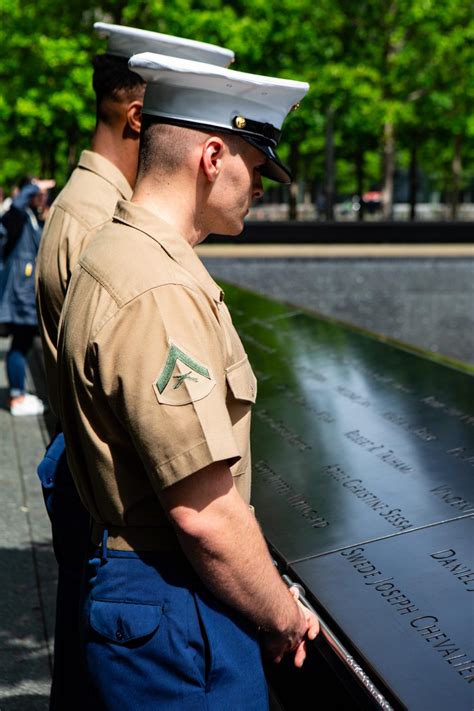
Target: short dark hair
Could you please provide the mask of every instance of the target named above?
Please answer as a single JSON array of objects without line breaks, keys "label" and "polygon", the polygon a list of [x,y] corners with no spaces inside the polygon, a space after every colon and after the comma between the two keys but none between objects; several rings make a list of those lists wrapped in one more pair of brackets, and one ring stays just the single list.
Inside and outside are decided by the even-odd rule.
[{"label": "short dark hair", "polygon": [[157,130],[152,127],[158,125],[156,118],[147,114],[142,113],[141,119],[140,143],[138,172],[148,173],[156,159],[156,150],[154,146],[153,135]]},{"label": "short dark hair", "polygon": [[140,141],[139,164],[138,169],[139,175],[143,176],[151,172],[162,175],[171,175],[184,163],[185,157],[189,150],[190,142],[197,133],[204,135],[202,131],[186,128],[161,121],[158,117],[142,114]]},{"label": "short dark hair", "polygon": [[172,175],[185,165],[189,152],[197,142],[203,142],[208,137],[214,135],[220,136],[226,144],[232,154],[242,153],[248,145],[241,136],[217,129],[214,133],[210,126],[208,129],[190,124],[186,126],[169,122],[160,117],[142,113],[138,174],[138,180],[149,174],[154,174],[155,177]]},{"label": "short dark hair", "polygon": [[97,113],[100,114],[100,107],[104,99],[108,99],[114,101],[120,101],[124,95],[127,99],[132,100],[142,97],[145,82],[140,76],[128,68],[128,58],[115,56],[108,54],[96,55],[93,60],[93,88],[96,95],[97,107]]}]

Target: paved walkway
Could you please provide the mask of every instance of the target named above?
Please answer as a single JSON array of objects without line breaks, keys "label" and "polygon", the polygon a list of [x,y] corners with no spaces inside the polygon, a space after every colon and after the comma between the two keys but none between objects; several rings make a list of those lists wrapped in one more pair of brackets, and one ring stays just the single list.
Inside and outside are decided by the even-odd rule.
[{"label": "paved walkway", "polygon": [[301,258],[407,258],[425,257],[430,258],[438,257],[449,258],[474,257],[474,244],[324,244],[299,244],[295,243],[281,244],[226,244],[224,238],[222,244],[203,244],[198,246],[196,251],[203,258],[282,258],[290,259]]},{"label": "paved walkway", "polygon": [[[7,388],[4,362],[10,339],[0,338],[0,489],[1,493],[0,546],[0,711],[46,711],[48,707],[49,688],[51,672],[56,566],[51,545],[50,529],[36,473],[36,467],[42,456],[49,437],[45,417],[30,417],[12,418],[7,408]],[[36,350],[31,359],[28,389],[43,396],[39,354]]]}]

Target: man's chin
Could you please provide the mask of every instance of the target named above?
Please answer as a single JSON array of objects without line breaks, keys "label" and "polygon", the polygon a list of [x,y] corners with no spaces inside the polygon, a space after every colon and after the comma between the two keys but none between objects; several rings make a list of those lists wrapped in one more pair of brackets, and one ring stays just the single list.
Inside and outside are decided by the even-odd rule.
[{"label": "man's chin", "polygon": [[235,237],[241,235],[244,229],[244,222],[242,219],[238,224],[232,225],[228,225],[213,234],[217,234],[223,236],[231,237]]},{"label": "man's chin", "polygon": [[242,234],[244,230],[244,223],[243,220],[239,227],[234,230],[236,231],[230,232],[229,232],[228,236],[238,236]]}]

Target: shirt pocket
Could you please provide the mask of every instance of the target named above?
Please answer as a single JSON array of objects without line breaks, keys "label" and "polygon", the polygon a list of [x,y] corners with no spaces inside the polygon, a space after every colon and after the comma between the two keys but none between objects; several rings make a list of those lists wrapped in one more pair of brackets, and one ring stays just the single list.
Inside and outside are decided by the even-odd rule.
[{"label": "shirt pocket", "polygon": [[256,400],[257,390],[257,382],[247,357],[246,356],[226,369],[226,379],[228,387],[227,400],[227,406],[232,425],[233,433],[240,455],[240,460],[230,467],[238,491],[247,504],[250,500],[250,429],[251,407]]},{"label": "shirt pocket", "polygon": [[146,642],[158,629],[162,616],[162,606],[158,605],[104,600],[92,600],[89,619],[92,629],[110,642],[120,645],[126,645],[133,641],[136,646],[137,641]]},{"label": "shirt pocket", "polygon": [[257,392],[257,381],[253,372],[247,356],[246,355],[243,359],[226,368],[225,373],[228,386],[233,396],[237,400],[249,403],[255,403]]}]

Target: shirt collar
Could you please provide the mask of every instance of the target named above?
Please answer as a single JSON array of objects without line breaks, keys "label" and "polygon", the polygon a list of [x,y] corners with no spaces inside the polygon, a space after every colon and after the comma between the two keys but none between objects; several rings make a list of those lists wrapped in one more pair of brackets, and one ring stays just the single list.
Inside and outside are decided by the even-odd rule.
[{"label": "shirt collar", "polygon": [[122,172],[112,163],[100,154],[94,151],[84,150],[81,154],[77,167],[93,172],[114,186],[123,198],[129,200],[132,194],[132,189]]},{"label": "shirt collar", "polygon": [[223,301],[224,293],[212,278],[187,240],[168,223],[141,205],[123,200],[118,200],[113,220],[134,227],[147,235],[158,243],[170,257],[192,275],[203,289],[218,303]]}]

